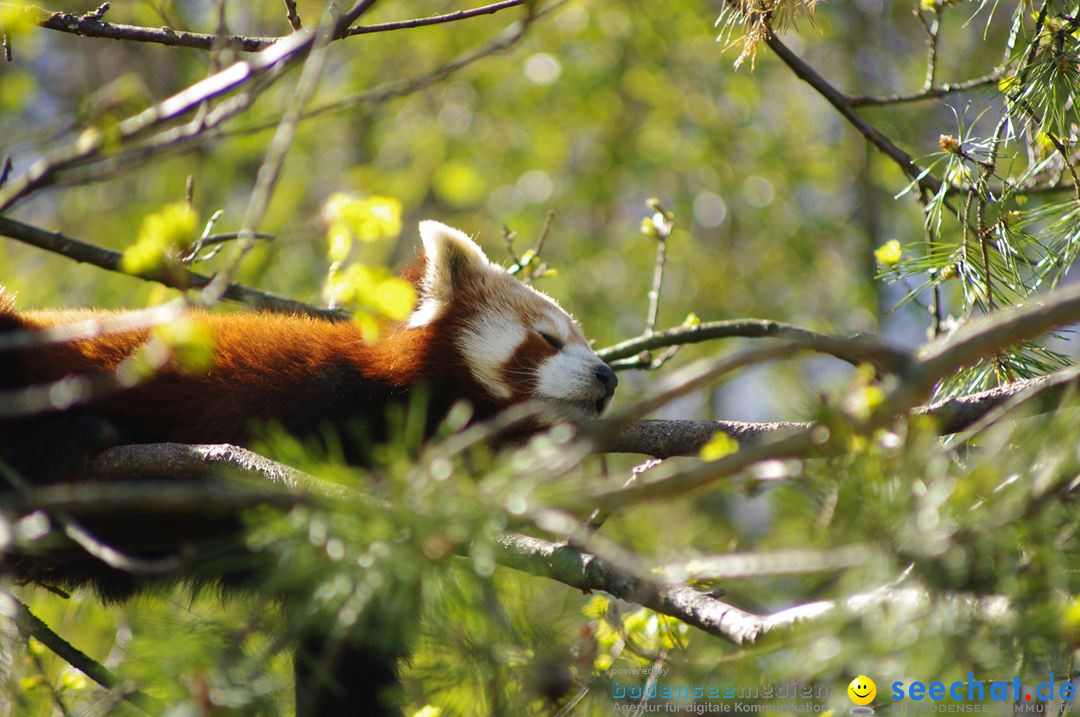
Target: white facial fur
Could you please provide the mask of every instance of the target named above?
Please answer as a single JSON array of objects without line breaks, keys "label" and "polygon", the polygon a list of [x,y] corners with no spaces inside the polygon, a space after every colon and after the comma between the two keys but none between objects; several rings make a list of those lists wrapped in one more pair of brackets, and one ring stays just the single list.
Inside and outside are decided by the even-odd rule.
[{"label": "white facial fur", "polygon": [[[596,416],[605,405],[610,392],[594,373],[603,363],[594,353],[574,320],[549,297],[511,277],[503,268],[491,263],[476,244],[462,232],[431,220],[420,222],[420,232],[426,255],[425,273],[421,283],[422,300],[407,323],[412,327],[423,326],[440,317],[454,297],[467,292],[469,316],[456,340],[475,380],[498,400],[533,398],[551,401],[579,416]],[[552,338],[561,348],[550,347],[543,334]],[[521,361],[529,351],[535,360]],[[522,386],[531,387],[526,395],[522,395]]]}]

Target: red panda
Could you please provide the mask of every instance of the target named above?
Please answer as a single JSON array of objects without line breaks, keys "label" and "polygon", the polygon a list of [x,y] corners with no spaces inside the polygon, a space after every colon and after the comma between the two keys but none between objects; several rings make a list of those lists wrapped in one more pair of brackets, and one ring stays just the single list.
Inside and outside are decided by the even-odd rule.
[{"label": "red panda", "polygon": [[[379,437],[388,403],[404,398],[415,385],[427,385],[436,409],[462,399],[472,404],[478,416],[485,417],[513,403],[533,398],[549,402],[580,417],[594,417],[604,409],[617,383],[614,372],[594,354],[575,321],[547,296],[518,281],[488,260],[479,247],[464,234],[432,220],[419,225],[425,255],[405,273],[419,283],[419,305],[405,323],[391,327],[376,344],[364,343],[360,329],[351,323],[257,312],[227,315],[195,312],[195,322],[209,331],[215,349],[212,369],[202,374],[168,367],[134,389],[96,398],[69,411],[103,416],[113,422],[129,442],[247,443],[251,427],[273,419],[295,433],[322,424],[354,419],[370,426]],[[5,382],[7,388],[54,382],[66,376],[111,372],[147,339],[147,329],[40,347],[19,352]],[[88,318],[88,311],[15,312],[10,303],[0,305],[0,330],[41,329]]]},{"label": "red panda", "polygon": [[[433,429],[454,403],[467,400],[480,420],[522,400],[537,399],[579,419],[600,415],[618,384],[614,372],[594,353],[576,322],[549,297],[520,282],[490,260],[467,235],[432,220],[419,223],[424,254],[403,274],[417,286],[418,304],[408,320],[384,329],[377,343],[368,344],[355,324],[259,312],[224,314],[192,312],[192,319],[213,338],[213,362],[208,371],[193,372],[168,365],[128,390],[108,392],[30,416],[0,418],[0,458],[34,480],[70,479],[74,464],[56,457],[65,453],[86,454],[118,443],[250,443],[258,426],[271,421],[298,435],[338,428],[348,461],[362,465],[369,460],[364,446],[385,438],[387,409],[422,387],[428,399],[428,428]],[[0,352],[0,391],[10,392],[75,376],[111,373],[149,338],[145,329]],[[107,598],[122,599],[141,586],[140,580],[82,556],[45,575],[24,566],[22,577],[73,586],[89,583]],[[16,311],[10,298],[0,293],[0,335],[25,330],[39,330],[102,315],[102,311]],[[140,524],[140,516],[127,516],[122,528],[102,528],[102,535],[123,549],[131,531],[176,532],[175,542],[181,545],[194,529],[208,535],[238,527],[230,520],[169,526],[157,515]],[[359,654],[336,666],[332,674],[343,681],[393,679],[393,668],[374,664],[396,656]],[[304,708],[299,714],[382,714],[382,708],[330,699],[319,710]],[[343,440],[357,430],[358,441]]]}]

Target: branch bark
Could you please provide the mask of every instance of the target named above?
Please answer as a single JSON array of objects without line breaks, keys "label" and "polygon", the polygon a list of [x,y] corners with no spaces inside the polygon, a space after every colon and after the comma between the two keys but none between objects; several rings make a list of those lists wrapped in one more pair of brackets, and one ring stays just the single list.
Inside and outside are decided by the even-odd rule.
[{"label": "branch bark", "polygon": [[[911,359],[905,352],[869,338],[857,336],[847,337],[824,334],[783,322],[754,319],[736,319],[703,323],[693,326],[682,326],[642,335],[599,350],[597,354],[606,362],[617,362],[654,349],[702,342],[720,338],[742,337],[751,338],[773,337],[796,340],[809,349],[831,355],[853,364],[869,361],[888,371],[901,373]],[[638,368],[634,364],[615,364],[616,369]]]},{"label": "branch bark", "polygon": [[[806,422],[753,422],[686,420],[641,420],[623,430],[602,445],[602,452],[643,454],[659,458],[678,456],[694,456],[718,431],[722,431],[742,446],[751,446],[775,435],[809,430],[813,424]],[[1066,371],[1048,376],[1024,380],[976,393],[953,397],[914,408],[913,414],[934,417],[941,435],[957,433],[966,429],[993,411],[1020,397],[1024,403],[1033,403],[1040,412],[1052,411],[1067,391],[1077,387],[1076,372]]]}]

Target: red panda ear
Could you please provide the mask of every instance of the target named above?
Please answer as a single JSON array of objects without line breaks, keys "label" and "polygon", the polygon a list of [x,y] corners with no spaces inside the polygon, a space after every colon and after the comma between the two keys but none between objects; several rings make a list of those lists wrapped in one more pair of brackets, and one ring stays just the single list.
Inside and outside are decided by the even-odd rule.
[{"label": "red panda ear", "polygon": [[421,288],[424,299],[441,303],[450,300],[454,293],[481,275],[492,270],[491,264],[479,246],[461,231],[432,220],[420,221],[419,227],[426,258],[425,270]]}]

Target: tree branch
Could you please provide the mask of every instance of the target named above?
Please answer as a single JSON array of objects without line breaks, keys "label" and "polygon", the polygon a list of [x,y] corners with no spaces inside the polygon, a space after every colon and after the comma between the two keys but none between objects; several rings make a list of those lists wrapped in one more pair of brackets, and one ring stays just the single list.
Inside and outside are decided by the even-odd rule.
[{"label": "tree branch", "polygon": [[601,590],[621,599],[636,603],[674,617],[737,645],[756,642],[764,632],[761,618],[718,599],[709,594],[686,585],[658,586],[628,573],[615,569],[600,558],[573,547],[518,534],[508,534],[498,539],[501,552],[496,559],[500,564],[536,575],[541,575],[584,591]]},{"label": "tree branch", "polygon": [[[606,362],[613,362],[659,348],[704,342],[712,339],[739,337],[754,338],[771,337],[798,340],[811,349],[831,355],[853,364],[870,361],[887,370],[895,372],[903,369],[910,358],[905,352],[859,336],[846,337],[824,334],[783,322],[754,319],[736,319],[701,323],[695,326],[682,326],[639,336],[599,350],[597,354]],[[614,366],[624,369],[638,367],[624,362]]]},{"label": "tree branch", "polygon": [[848,97],[833,86],[809,65],[796,55],[774,35],[770,34],[765,42],[773,51],[798,77],[806,82],[828,101],[851,124],[875,147],[892,159],[906,176],[918,183],[919,187],[934,193],[938,192],[941,186],[941,182],[921,169],[909,154],[900,148],[881,132],[861,118],[854,110]]},{"label": "tree branch", "polygon": [[[312,499],[376,500],[321,480],[234,446],[191,446],[176,444],[154,444],[115,447],[104,452],[90,466],[98,482],[45,487],[30,494],[40,502],[24,505],[27,495],[4,503],[4,509],[28,510],[46,507],[69,510],[75,507],[85,516],[112,511],[226,508],[238,509],[258,505],[276,505],[284,509]],[[772,631],[843,610],[855,612],[884,602],[916,606],[925,604],[926,592],[916,588],[885,588],[839,601],[824,601],[798,605],[770,615],[756,615],[718,599],[715,595],[684,584],[664,583],[576,547],[509,532],[498,538],[497,563],[527,573],[547,577],[583,591],[600,590],[681,620],[734,644],[753,644]],[[220,474],[222,469],[237,471],[257,481],[264,480],[287,490],[240,489],[191,480]],[[981,601],[960,596],[974,608],[997,615],[1008,611],[1008,604],[994,597]],[[166,478],[172,485],[164,485],[147,479]],[[165,502],[153,503],[155,494],[162,496]],[[58,655],[66,648],[57,644]]]},{"label": "tree branch", "polygon": [[[252,53],[262,51],[288,36],[222,35],[194,32],[166,27],[157,28],[107,22],[89,13],[81,15],[67,12],[50,12],[37,23],[41,28],[92,38],[148,43],[209,51],[221,47]],[[494,14],[502,10],[524,4],[526,0],[503,0],[472,9],[426,17],[348,28],[342,37],[347,37],[421,27],[455,22],[479,16]],[[301,30],[300,18],[296,13],[294,2],[286,2],[287,16],[295,32]]]},{"label": "tree branch", "polygon": [[993,72],[986,75],[957,83],[948,83],[915,93],[907,94],[898,94],[883,96],[849,96],[846,101],[850,107],[891,105],[916,102],[931,99],[936,99],[953,94],[965,92],[985,86],[994,85],[1001,80],[1002,76],[1001,72]]},{"label": "tree branch", "polygon": [[[277,68],[288,67],[307,55],[315,45],[318,38],[314,31],[300,30],[275,42],[264,49],[190,86],[168,98],[116,124],[114,132],[104,132],[92,129],[82,132],[75,142],[32,164],[29,169],[0,190],[0,212],[8,209],[18,200],[56,181],[57,175],[65,169],[98,155],[107,144],[122,143],[136,138],[149,130],[177,120],[205,103],[235,90]],[[357,0],[326,29],[328,41],[340,39],[351,24],[374,4],[374,0]]]},{"label": "tree branch", "polygon": [[[66,182],[83,183],[110,176],[122,168],[173,152],[198,148],[223,138],[246,135],[277,127],[281,119],[229,132],[221,132],[217,126],[250,106],[256,91],[252,90],[237,95],[219,104],[211,110],[179,125],[165,128],[147,140],[134,143],[135,136],[120,136],[121,144],[131,144],[108,156],[100,156],[99,149],[84,139],[81,153],[68,148],[35,163],[25,174],[23,184],[8,197],[0,185],[0,212],[5,202],[9,205],[42,187]],[[361,104],[382,102],[421,90],[487,56],[505,50],[520,41],[531,24],[562,3],[555,3],[541,10],[529,10],[513,30],[472,51],[464,53],[423,75],[383,85],[345,99],[315,107],[300,114],[303,120],[335,112]],[[306,30],[285,38],[281,41],[303,34]],[[188,109],[200,106],[197,102]]]},{"label": "tree branch", "polygon": [[[69,237],[59,232],[52,232],[0,215],[0,235],[49,251],[65,256],[77,262],[90,264],[111,271],[158,283],[180,290],[201,289],[210,283],[211,277],[179,267],[138,275],[130,274],[120,269],[122,254]],[[319,307],[235,283],[230,283],[224,292],[223,298],[274,312],[300,314],[331,320],[345,320],[348,316],[339,311]]]},{"label": "tree branch", "polygon": [[[603,452],[644,454],[659,458],[697,455],[700,450],[718,431],[722,431],[742,446],[754,445],[773,435],[809,430],[813,424],[806,422],[757,422],[682,420],[641,420],[626,428],[603,444],[601,448]],[[1052,411],[1067,391],[1078,383],[1076,373],[1070,370],[1047,376],[1024,380],[976,393],[948,398],[913,409],[913,415],[925,415],[936,419],[940,434],[946,435],[963,431],[992,411],[1020,398],[1025,403],[1034,403],[1038,412]]]},{"label": "tree branch", "polygon": [[59,11],[50,13],[37,23],[42,28],[86,37],[157,44],[165,46],[210,50],[218,46],[245,52],[255,52],[265,49],[281,38],[237,35],[220,36],[208,33],[200,33],[166,27],[157,28],[107,22],[87,14],[81,15]]}]

